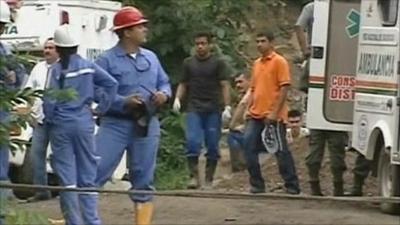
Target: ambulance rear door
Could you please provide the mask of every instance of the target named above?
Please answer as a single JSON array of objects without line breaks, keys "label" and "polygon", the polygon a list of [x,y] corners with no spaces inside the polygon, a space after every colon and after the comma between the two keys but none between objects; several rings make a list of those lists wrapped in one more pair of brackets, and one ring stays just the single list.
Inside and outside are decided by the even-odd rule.
[{"label": "ambulance rear door", "polygon": [[360,13],[360,8],[361,0],[325,0],[321,1],[314,1],[315,6],[314,11],[314,21],[312,41],[312,56],[310,64],[310,72],[308,102],[307,119],[307,127],[315,129],[351,131],[353,118],[354,88],[357,59],[357,48],[359,29]]}]

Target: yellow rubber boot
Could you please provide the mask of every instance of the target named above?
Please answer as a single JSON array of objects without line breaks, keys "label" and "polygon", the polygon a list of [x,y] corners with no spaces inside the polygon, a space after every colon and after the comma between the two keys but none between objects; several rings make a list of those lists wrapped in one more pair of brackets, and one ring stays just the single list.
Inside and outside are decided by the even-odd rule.
[{"label": "yellow rubber boot", "polygon": [[153,203],[149,202],[146,203],[137,203],[136,202],[135,207],[136,225],[151,225],[152,217],[154,208]]}]

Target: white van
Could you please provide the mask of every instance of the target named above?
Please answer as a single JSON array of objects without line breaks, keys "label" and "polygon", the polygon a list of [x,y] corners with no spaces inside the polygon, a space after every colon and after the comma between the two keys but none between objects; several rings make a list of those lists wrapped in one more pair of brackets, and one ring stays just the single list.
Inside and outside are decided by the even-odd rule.
[{"label": "white van", "polygon": [[[399,92],[400,18],[400,0],[319,0],[314,2],[314,23],[312,39],[312,57],[310,63],[310,71],[307,120],[307,126],[312,129],[347,131],[351,133],[351,146],[374,163],[373,174],[378,176],[380,194],[384,197],[400,196],[400,162],[399,139],[400,96]],[[381,204],[382,211],[390,213],[400,213],[400,204],[386,204]]]}]

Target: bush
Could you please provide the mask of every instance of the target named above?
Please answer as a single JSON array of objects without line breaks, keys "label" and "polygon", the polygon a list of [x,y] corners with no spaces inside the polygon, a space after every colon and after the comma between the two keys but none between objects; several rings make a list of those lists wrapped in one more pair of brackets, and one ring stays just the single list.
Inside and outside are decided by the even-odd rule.
[{"label": "bush", "polygon": [[47,218],[39,214],[34,212],[30,212],[19,208],[14,204],[10,203],[6,203],[6,205],[2,205],[6,207],[6,211],[5,224],[10,225],[23,225],[30,224],[35,225],[33,224],[48,225],[49,223],[47,219]]},{"label": "bush", "polygon": [[187,176],[186,159],[184,151],[184,132],[183,117],[181,114],[177,114],[171,111],[166,111],[160,116],[161,120],[161,136],[160,145],[157,162],[157,166],[155,178],[157,189],[163,190],[168,189],[180,189],[184,188],[187,180]]}]

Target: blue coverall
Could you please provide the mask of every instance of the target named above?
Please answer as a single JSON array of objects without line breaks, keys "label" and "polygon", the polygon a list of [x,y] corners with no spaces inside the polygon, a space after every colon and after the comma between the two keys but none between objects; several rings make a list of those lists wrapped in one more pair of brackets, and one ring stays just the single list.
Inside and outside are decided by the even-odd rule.
[{"label": "blue coverall", "polygon": [[[95,64],[84,59],[75,54],[70,56],[70,61],[67,70],[63,72],[65,78],[63,79],[61,64],[57,62],[52,68],[49,89],[72,89],[76,91],[78,95],[77,99],[68,101],[61,101],[48,96],[44,100],[44,111],[47,124],[49,128],[51,146],[53,153],[51,161],[53,168],[60,179],[61,185],[65,187],[80,187],[84,188],[95,187],[95,183],[98,160],[96,149],[94,143],[94,123],[91,105],[94,99],[95,86],[103,89],[102,96],[95,96],[99,101],[96,111],[101,114],[106,112],[115,97],[117,90],[117,82],[105,71]],[[91,193],[60,192],[60,205],[67,225],[90,224],[90,225],[101,224],[97,211],[97,194]]]},{"label": "blue coverall", "polygon": [[[152,51],[142,48],[138,52],[135,57],[128,54],[119,44],[108,50],[97,59],[96,63],[110,73],[119,83],[117,96],[114,101],[110,109],[101,119],[100,126],[96,138],[96,144],[98,148],[98,152],[101,157],[96,181],[99,186],[103,186],[110,178],[118,165],[126,149],[129,161],[129,172],[132,189],[139,190],[154,190],[153,184],[157,153],[159,145],[160,133],[160,126],[158,118],[152,114],[148,123],[147,135],[141,137],[138,133],[138,126],[132,119],[126,109],[126,102],[129,96],[136,94],[140,96],[147,106],[152,106],[152,97],[154,92],[159,91],[163,92],[167,97],[171,97],[171,89],[168,77],[161,65],[156,55]],[[131,198],[134,202],[142,203],[151,201],[153,196],[149,195],[132,195]]]},{"label": "blue coverall", "polygon": [[[24,67],[20,64],[16,62],[16,58],[12,55],[11,51],[7,48],[0,42],[0,60],[2,61],[2,65],[0,65],[0,88],[16,89],[21,87],[26,77],[26,72]],[[0,145],[0,182],[9,182],[8,174],[9,168],[9,148],[7,144]],[[6,73],[5,69],[16,72],[16,82],[13,84],[9,84],[5,81],[5,77]],[[0,204],[7,198],[12,195],[11,190],[0,189]],[[0,109],[0,123],[7,123],[9,118],[9,112],[1,111]],[[0,205],[0,225],[3,224],[4,210],[4,206]]]}]

